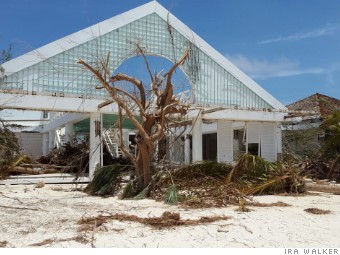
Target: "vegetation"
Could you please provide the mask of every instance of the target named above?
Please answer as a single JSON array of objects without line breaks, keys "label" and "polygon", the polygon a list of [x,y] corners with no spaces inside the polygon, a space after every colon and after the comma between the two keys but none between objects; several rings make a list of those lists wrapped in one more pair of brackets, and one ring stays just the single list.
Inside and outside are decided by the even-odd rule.
[{"label": "vegetation", "polygon": [[5,49],[1,50],[0,55],[0,64],[1,64],[8,61],[12,58],[12,53],[13,47],[12,49],[12,45],[11,43],[8,47],[8,48],[6,51]]},{"label": "vegetation", "polygon": [[12,56],[12,52],[13,48],[12,49],[12,44],[9,45],[7,50],[4,49],[0,51],[0,78],[2,78],[2,77],[4,73],[4,69],[1,65],[2,64],[5,62],[9,61],[10,60]]},{"label": "vegetation", "polygon": [[283,130],[283,139],[282,143],[283,145],[283,162],[289,162],[300,163],[307,159],[315,158],[319,151],[321,146],[321,142],[319,139],[323,131],[319,128],[311,127],[312,128],[297,130]]},{"label": "vegetation", "polygon": [[241,204],[248,199],[248,195],[259,194],[294,193],[305,193],[305,185],[299,169],[287,166],[280,163],[270,163],[257,156],[244,154],[240,158],[234,167],[227,164],[212,162],[201,162],[169,171],[164,171],[153,185],[150,195],[153,199],[161,200],[165,197],[164,202],[171,204],[181,203],[183,206],[194,207],[218,207],[225,206],[231,203],[236,204]]},{"label": "vegetation", "polygon": [[[151,80],[151,85],[144,86],[141,80],[122,73],[111,76],[108,67],[110,56],[96,63],[87,63],[82,60],[78,61],[84,68],[93,74],[100,84],[97,89],[106,89],[118,107],[118,128],[120,132],[120,148],[125,157],[129,158],[134,166],[136,173],[136,177],[137,191],[141,191],[149,185],[152,179],[151,166],[151,159],[154,152],[155,144],[165,136],[169,124],[175,120],[181,120],[181,117],[187,113],[188,105],[182,103],[175,95],[175,88],[172,82],[173,75],[176,69],[185,62],[189,55],[189,50],[185,50],[183,54],[166,73],[159,72],[152,75],[146,55],[148,54],[146,47],[142,47],[137,42],[136,47],[136,53],[144,58],[147,71]],[[137,148],[137,153],[132,153],[124,144],[122,138],[122,127],[123,115],[129,118],[137,131],[135,140]],[[124,86],[119,86],[120,82],[125,82]]]},{"label": "vegetation", "polygon": [[[121,198],[126,198],[141,199],[146,197],[150,197],[169,204],[180,204],[187,207],[221,207],[232,203],[241,205],[250,204],[248,195],[259,194],[294,193],[305,193],[305,185],[298,169],[292,168],[279,163],[270,163],[257,156],[244,154],[240,158],[234,167],[227,164],[209,161],[205,161],[172,169],[165,169],[154,174],[149,186],[140,193],[136,191],[133,181],[128,182],[123,191]],[[120,188],[121,173],[128,168],[118,164],[100,168],[96,171],[93,179],[86,189],[90,194],[104,196],[111,195]]]},{"label": "vegetation", "polygon": [[302,174],[313,179],[325,179],[334,180],[340,182],[340,111],[335,111],[332,115],[325,119],[321,124],[319,128],[314,128],[290,131],[284,131],[283,148],[284,153],[283,158],[284,162],[294,163],[302,168]]},{"label": "vegetation", "polygon": [[18,140],[16,136],[13,132],[9,130],[3,122],[0,122],[0,169],[1,179],[5,179],[7,176],[9,172],[9,168],[17,164],[18,160],[20,157],[20,148]]},{"label": "vegetation", "polygon": [[323,146],[321,147],[320,152],[320,157],[327,160],[331,159],[335,159],[339,157],[340,153],[340,112],[335,112],[321,124],[320,128],[324,131],[325,135],[325,141]]},{"label": "vegetation", "polygon": [[[20,159],[24,159],[20,156],[20,148],[18,140],[15,134],[8,129],[4,122],[0,118],[0,179],[6,178],[9,172],[9,169],[19,163]],[[10,44],[7,50],[1,50],[0,55],[0,65],[7,61],[11,59],[12,55],[12,45]],[[0,79],[4,69],[0,66]]]}]

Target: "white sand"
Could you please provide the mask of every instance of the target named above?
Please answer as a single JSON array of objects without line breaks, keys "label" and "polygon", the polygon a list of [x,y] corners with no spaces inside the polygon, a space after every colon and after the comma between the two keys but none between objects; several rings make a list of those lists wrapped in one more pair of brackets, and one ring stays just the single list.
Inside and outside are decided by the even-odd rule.
[{"label": "white sand", "polygon": [[[70,191],[76,186],[66,185],[47,185],[42,188],[36,188],[32,185],[14,185],[10,186],[0,186],[0,242],[7,241],[7,247],[27,247],[31,244],[40,242],[51,238],[53,242],[41,247],[91,247],[91,243],[83,244],[74,240],[64,240],[84,235],[95,247],[209,247],[223,247],[227,248],[236,247],[296,247],[331,247],[335,248],[340,246],[340,196],[332,195],[325,193],[300,197],[278,196],[267,196],[255,197],[256,201],[267,203],[282,201],[292,205],[288,207],[252,207],[253,211],[241,213],[235,211],[236,207],[201,209],[184,209],[177,206],[172,206],[150,200],[119,200],[115,198],[108,198],[92,197],[77,191]],[[156,230],[139,223],[131,222],[109,221],[94,231],[78,232],[77,221],[83,217],[94,216],[101,214],[125,213],[142,217],[160,216],[164,211],[179,212],[182,219],[197,219],[204,216],[231,216],[231,219],[202,225],[181,227],[164,230]],[[322,215],[315,215],[307,213],[304,209],[313,207],[330,210],[332,214]]]}]

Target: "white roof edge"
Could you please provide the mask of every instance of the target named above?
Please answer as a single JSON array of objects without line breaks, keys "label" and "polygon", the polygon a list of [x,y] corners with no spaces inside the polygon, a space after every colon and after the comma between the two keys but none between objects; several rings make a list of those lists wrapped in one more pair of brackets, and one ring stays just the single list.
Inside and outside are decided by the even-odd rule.
[{"label": "white roof edge", "polygon": [[169,23],[179,32],[218,63],[272,106],[276,109],[286,109],[286,107],[243,72],[228,60],[227,58],[217,51],[187,26],[156,1],[152,1],[148,3],[108,19],[50,43],[7,62],[3,63],[2,66],[5,70],[5,75],[9,75],[54,56],[78,45],[84,43],[104,34],[128,24],[152,13],[156,13],[165,21],[169,20]]},{"label": "white roof edge", "polygon": [[256,93],[273,107],[276,109],[286,110],[287,108],[280,102],[247,75],[232,63],[224,56],[216,50],[209,44],[182,22],[162,6],[159,3],[156,7],[156,13],[162,18],[167,21],[168,20],[171,25],[189,40],[194,42],[196,45],[198,47],[228,71],[252,90],[256,92]]},{"label": "white roof edge", "polygon": [[154,1],[148,3],[103,21],[79,31],[47,44],[37,49],[31,51],[9,61],[2,64],[2,66],[5,70],[5,76],[19,71],[65,51],[77,46],[78,45],[89,41],[123,26],[141,18],[155,12],[156,4],[160,5]]}]

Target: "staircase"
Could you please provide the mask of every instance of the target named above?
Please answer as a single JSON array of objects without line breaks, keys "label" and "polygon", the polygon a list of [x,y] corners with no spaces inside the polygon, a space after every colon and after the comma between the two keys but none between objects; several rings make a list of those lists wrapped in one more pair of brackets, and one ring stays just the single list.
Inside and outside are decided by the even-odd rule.
[{"label": "staircase", "polygon": [[118,145],[118,138],[114,129],[110,128],[108,129],[106,129],[103,133],[103,140],[112,158],[120,158],[122,157],[122,153]]}]

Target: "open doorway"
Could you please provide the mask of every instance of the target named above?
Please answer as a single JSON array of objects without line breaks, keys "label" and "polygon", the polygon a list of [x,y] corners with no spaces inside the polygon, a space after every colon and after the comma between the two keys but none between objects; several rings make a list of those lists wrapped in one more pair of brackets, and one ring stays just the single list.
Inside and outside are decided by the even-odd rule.
[{"label": "open doorway", "polygon": [[203,134],[203,160],[217,161],[217,133],[213,133],[211,134]]}]

